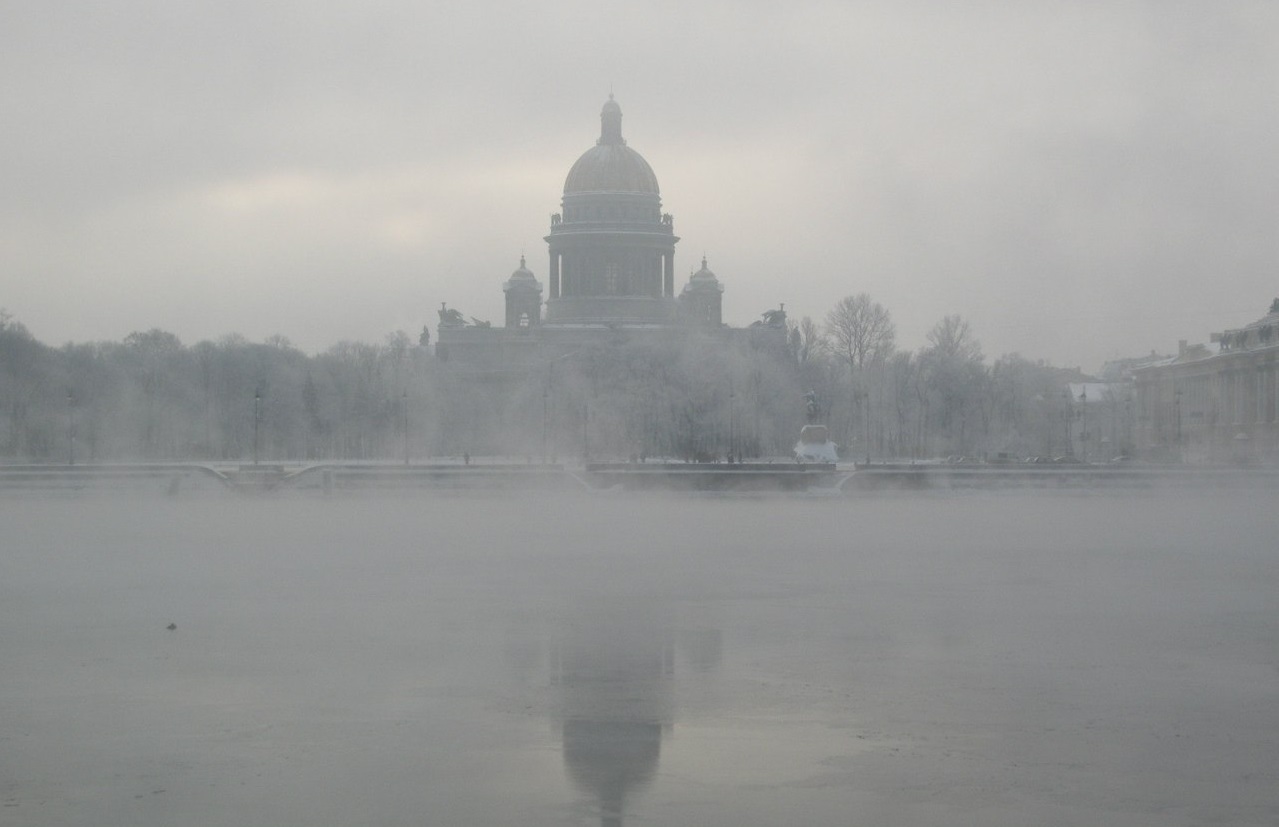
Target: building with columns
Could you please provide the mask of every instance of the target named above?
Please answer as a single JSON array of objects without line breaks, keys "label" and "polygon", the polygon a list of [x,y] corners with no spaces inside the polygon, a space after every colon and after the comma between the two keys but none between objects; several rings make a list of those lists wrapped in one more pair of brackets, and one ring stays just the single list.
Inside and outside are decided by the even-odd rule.
[{"label": "building with columns", "polygon": [[1275,299],[1266,315],[1245,327],[1212,334],[1210,345],[1190,345],[1182,340],[1177,356],[1132,371],[1137,403],[1136,422],[1138,449],[1153,456],[1202,463],[1279,461],[1279,299]]}]

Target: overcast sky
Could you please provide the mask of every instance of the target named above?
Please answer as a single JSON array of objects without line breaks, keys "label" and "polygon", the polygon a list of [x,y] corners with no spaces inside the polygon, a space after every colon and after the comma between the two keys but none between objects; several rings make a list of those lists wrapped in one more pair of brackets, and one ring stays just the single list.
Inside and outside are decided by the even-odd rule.
[{"label": "overcast sky", "polygon": [[569,167],[598,137],[600,108],[612,88],[624,112],[624,136],[653,166],[678,235],[676,271],[691,273],[704,253],[725,285],[724,320],[740,326],[782,301],[791,315],[821,317],[843,295],[866,291],[892,311],[903,347],[918,348],[932,324],[950,312],[968,318],[989,357],[1009,352],[1095,370],[1105,359],[1171,349],[1259,318],[1279,291],[1279,2],[841,2],[819,3],[558,0],[535,3],[350,2],[89,2],[0,1],[0,304],[45,342],[117,340],[135,330],[163,327],[190,343],[237,331],[255,340],[279,333],[311,352],[343,339],[379,341],[391,330],[434,326],[440,301],[501,324],[503,282],[523,255],[546,282],[545,236]]}]

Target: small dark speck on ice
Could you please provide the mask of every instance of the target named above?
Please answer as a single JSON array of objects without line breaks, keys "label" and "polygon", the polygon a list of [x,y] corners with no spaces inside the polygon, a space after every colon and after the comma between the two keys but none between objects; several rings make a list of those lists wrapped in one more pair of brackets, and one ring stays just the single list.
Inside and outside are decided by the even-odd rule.
[{"label": "small dark speck on ice", "polygon": [[166,628],[170,631],[173,631],[177,629],[176,623],[171,622]]}]

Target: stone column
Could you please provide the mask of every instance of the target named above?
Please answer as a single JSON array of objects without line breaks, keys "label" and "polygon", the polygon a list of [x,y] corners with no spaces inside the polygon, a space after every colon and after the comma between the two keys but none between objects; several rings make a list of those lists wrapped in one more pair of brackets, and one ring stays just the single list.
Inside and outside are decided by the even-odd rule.
[{"label": "stone column", "polygon": [[663,255],[664,269],[663,295],[668,298],[675,296],[674,286],[673,252],[668,252]]},{"label": "stone column", "polygon": [[1274,362],[1270,362],[1270,406],[1269,422],[1274,423],[1279,422],[1279,366]]},{"label": "stone column", "polygon": [[1253,408],[1253,419],[1258,426],[1265,421],[1265,376],[1261,365],[1255,363],[1253,371],[1251,408]]},{"label": "stone column", "polygon": [[553,251],[550,254],[549,272],[550,292],[549,298],[557,300],[560,296],[560,253]]}]

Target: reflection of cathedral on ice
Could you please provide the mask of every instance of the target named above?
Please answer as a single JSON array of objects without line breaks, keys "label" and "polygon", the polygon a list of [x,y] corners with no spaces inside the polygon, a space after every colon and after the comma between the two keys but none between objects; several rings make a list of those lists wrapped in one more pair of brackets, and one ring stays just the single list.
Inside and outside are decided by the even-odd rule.
[{"label": "reflection of cathedral on ice", "polygon": [[572,807],[579,818],[599,819],[602,825],[619,827],[627,814],[640,817],[635,805],[656,780],[663,740],[672,738],[681,692],[696,700],[684,714],[708,709],[710,682],[723,663],[724,641],[722,632],[699,610],[686,610],[646,589],[633,590],[637,579],[635,571],[617,581],[628,585],[623,590],[592,577],[578,588],[570,589],[567,610],[544,625],[544,611],[512,613],[506,648],[507,661],[520,673],[523,687],[536,674],[547,681],[546,711],[559,733],[564,774],[579,794]]},{"label": "reflection of cathedral on ice", "polygon": [[606,612],[566,631],[552,651],[551,678],[558,690],[565,766],[575,785],[598,803],[601,825],[622,825],[629,795],[648,788],[657,770],[663,733],[670,730],[673,720],[674,637],[669,629],[628,612]]}]

